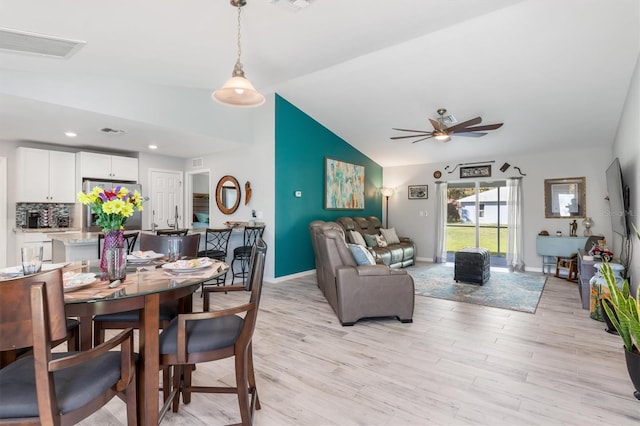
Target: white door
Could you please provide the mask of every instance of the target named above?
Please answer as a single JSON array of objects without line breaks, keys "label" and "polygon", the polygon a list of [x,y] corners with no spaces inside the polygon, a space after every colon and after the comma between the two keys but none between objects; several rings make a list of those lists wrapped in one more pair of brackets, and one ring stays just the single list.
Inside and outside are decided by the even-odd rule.
[{"label": "white door", "polygon": [[176,212],[178,217],[178,227],[183,228],[183,173],[178,171],[154,170],[150,170],[150,178],[151,186],[149,195],[152,209],[152,221],[154,217],[157,228],[162,229],[172,227],[175,222]]}]

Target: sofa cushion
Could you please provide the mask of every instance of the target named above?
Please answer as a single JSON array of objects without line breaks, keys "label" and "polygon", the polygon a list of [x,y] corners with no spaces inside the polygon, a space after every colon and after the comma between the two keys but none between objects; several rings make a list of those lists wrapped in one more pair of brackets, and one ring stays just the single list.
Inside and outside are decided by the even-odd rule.
[{"label": "sofa cushion", "polygon": [[347,244],[354,258],[354,259],[358,266],[365,265],[375,265],[376,263],[374,258],[367,248],[361,245],[355,244]]},{"label": "sofa cushion", "polygon": [[378,247],[378,246],[375,235],[368,234],[364,233],[366,234],[362,234],[366,242],[367,247],[371,247],[373,248]]},{"label": "sofa cushion", "polygon": [[352,241],[356,244],[366,247],[367,245],[365,241],[365,240],[360,232],[351,230],[352,231],[349,231],[351,238]]},{"label": "sofa cushion", "polygon": [[384,237],[388,244],[395,244],[400,243],[400,240],[395,229],[396,228],[383,229],[382,227],[380,230],[381,233]]},{"label": "sofa cushion", "polygon": [[386,247],[389,245],[383,235],[376,235],[375,237],[378,247]]}]

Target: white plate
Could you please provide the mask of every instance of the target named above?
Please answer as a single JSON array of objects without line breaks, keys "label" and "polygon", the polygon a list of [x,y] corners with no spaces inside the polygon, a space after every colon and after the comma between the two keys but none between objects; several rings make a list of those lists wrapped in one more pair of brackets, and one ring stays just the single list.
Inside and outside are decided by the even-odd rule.
[{"label": "white plate", "polygon": [[83,288],[92,284],[97,281],[94,273],[79,273],[77,274],[71,274],[67,275],[64,279],[64,293],[77,290]]},{"label": "white plate", "polygon": [[12,266],[14,267],[9,267],[0,269],[0,276],[6,278],[12,278],[16,277],[21,276],[23,275],[23,271],[22,266]]},{"label": "white plate", "polygon": [[206,268],[212,266],[213,264],[209,258],[198,258],[200,259],[184,260],[180,260],[175,262],[169,263],[162,265],[162,268],[170,271],[178,273],[185,272],[190,272]]},{"label": "white plate", "polygon": [[164,254],[160,253],[156,253],[152,251],[147,251],[145,252],[138,252],[142,255],[137,255],[132,254],[127,256],[127,261],[133,263],[145,263],[157,259],[164,257]]}]

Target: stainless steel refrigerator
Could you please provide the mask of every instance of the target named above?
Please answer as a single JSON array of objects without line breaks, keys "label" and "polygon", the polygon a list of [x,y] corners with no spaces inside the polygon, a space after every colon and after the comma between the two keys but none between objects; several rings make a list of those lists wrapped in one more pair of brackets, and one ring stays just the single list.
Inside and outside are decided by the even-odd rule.
[{"label": "stainless steel refrigerator", "polygon": [[[141,184],[132,183],[114,182],[103,180],[100,181],[86,180],[83,183],[83,190],[85,193],[89,192],[96,186],[103,188],[114,188],[118,186],[123,186],[132,192],[136,190],[141,194],[142,194]],[[100,226],[96,225],[97,215],[93,213],[90,206],[83,206],[82,214],[83,232],[97,232],[101,231]],[[126,230],[142,230],[142,213],[136,210],[133,215],[127,219],[124,228]]]}]

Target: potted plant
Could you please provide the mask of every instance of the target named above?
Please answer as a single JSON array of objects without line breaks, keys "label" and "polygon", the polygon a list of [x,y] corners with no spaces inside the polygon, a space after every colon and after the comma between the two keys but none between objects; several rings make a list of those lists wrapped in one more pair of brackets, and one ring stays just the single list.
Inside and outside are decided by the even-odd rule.
[{"label": "potted plant", "polygon": [[[634,396],[640,400],[640,286],[639,286],[635,297],[630,293],[628,280],[624,281],[622,289],[617,288],[615,276],[611,267],[606,261],[602,268],[602,272],[608,287],[610,294],[610,299],[601,305],[623,341],[628,372],[635,389]],[[640,234],[634,225],[636,234],[640,240]]]}]

